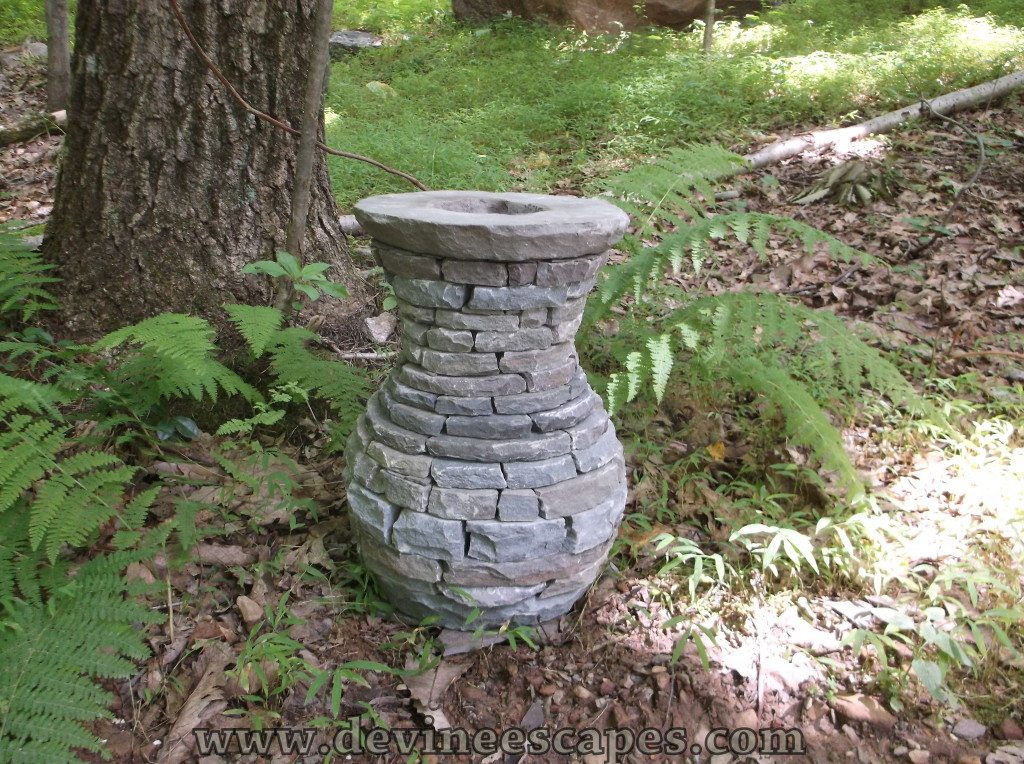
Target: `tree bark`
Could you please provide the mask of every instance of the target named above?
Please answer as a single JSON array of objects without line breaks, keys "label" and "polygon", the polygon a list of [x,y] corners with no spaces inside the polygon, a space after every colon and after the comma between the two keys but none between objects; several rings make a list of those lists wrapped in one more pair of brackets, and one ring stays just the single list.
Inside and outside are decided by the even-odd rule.
[{"label": "tree bark", "polygon": [[706,0],[705,5],[705,25],[703,33],[703,51],[705,55],[711,54],[713,47],[713,38],[716,13],[716,0]]},{"label": "tree bark", "polygon": [[70,53],[68,31],[68,7],[67,0],[45,0],[45,11],[47,32],[47,107],[50,113],[66,109],[70,84]]},{"label": "tree bark", "polygon": [[[219,319],[221,304],[232,301],[267,304],[273,289],[264,277],[239,274],[246,262],[273,258],[275,251],[285,247],[298,139],[246,113],[224,90],[194,53],[163,0],[80,0],[77,13],[72,94],[69,102],[65,160],[59,174],[55,207],[43,247],[45,256],[57,265],[62,284],[65,327],[76,336],[93,335],[165,311],[186,312]],[[316,0],[189,0],[181,5],[200,43],[249,102],[294,126],[301,122],[303,92],[310,63]],[[322,152],[313,163],[310,209],[302,249],[318,261],[335,262],[351,273]]]}]

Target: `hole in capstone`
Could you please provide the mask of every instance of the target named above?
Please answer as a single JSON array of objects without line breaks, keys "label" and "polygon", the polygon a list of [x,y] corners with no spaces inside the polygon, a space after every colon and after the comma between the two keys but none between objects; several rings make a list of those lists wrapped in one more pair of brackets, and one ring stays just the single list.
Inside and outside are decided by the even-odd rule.
[{"label": "hole in capstone", "polygon": [[518,215],[542,212],[545,208],[537,205],[499,199],[464,198],[440,202],[430,205],[438,209],[454,212],[473,214],[489,214]]}]

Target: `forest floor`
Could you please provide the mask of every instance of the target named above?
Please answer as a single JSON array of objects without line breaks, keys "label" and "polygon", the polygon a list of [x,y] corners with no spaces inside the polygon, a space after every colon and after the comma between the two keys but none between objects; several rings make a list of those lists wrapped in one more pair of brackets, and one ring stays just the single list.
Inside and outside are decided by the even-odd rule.
[{"label": "forest floor", "polygon": [[[149,464],[152,473],[178,479],[180,492],[219,508],[196,519],[204,538],[184,561],[166,557],[133,568],[132,576],[164,584],[165,598],[152,604],[169,616],[148,634],[153,655],[131,680],[107,685],[115,695],[114,718],[94,726],[117,762],[194,761],[194,728],[330,726],[330,691],[306,702],[309,666],[330,670],[349,661],[376,661],[394,668],[388,672],[350,664],[366,683],[346,680],[339,717],[364,714],[394,728],[469,728],[686,728],[690,741],[703,745],[712,728],[798,729],[806,747],[805,756],[694,756],[692,761],[888,761],[1024,763],[1024,659],[994,647],[972,672],[951,666],[945,684],[964,700],[959,708],[939,703],[907,674],[919,647],[894,638],[886,626],[920,614],[923,593],[891,581],[878,592],[829,575],[768,581],[755,572],[747,586],[701,587],[699,612],[690,615],[715,637],[689,640],[673,661],[682,626],[662,626],[674,614],[667,603],[686,598],[686,582],[660,570],[668,558],[653,547],[658,533],[697,539],[722,538],[734,508],[724,484],[734,481],[752,435],[737,417],[723,411],[711,433],[697,433],[695,402],[669,395],[658,418],[642,433],[622,428],[633,490],[614,565],[570,615],[510,644],[494,644],[464,653],[466,636],[392,622],[376,601],[348,541],[339,459],[323,455],[314,425],[305,445],[281,447],[303,465],[297,472],[283,463],[253,467],[272,484],[278,471],[288,473],[289,498],[253,494],[211,459],[212,439],[204,437]],[[792,296],[873,329],[882,345],[901,353],[921,386],[952,380],[934,391],[984,410],[1021,411],[1024,353],[1024,104],[1017,98],[958,117],[966,132],[936,121],[910,125],[857,157],[809,156],[735,180],[736,205],[803,219],[893,266],[851,268],[773,241],[767,263],[747,247],[723,248],[698,276],[677,276],[683,287],[695,279],[712,291],[755,287]],[[953,452],[910,432],[894,437],[884,414],[846,430],[847,447],[871,482],[898,541],[888,547],[891,570],[928,570],[926,585],[975,561],[985,538],[1017,538],[990,564],[1021,579],[1024,450],[994,423],[973,450]],[[60,138],[46,137],[0,149],[0,219],[44,223],[51,207]],[[874,182],[872,200],[863,207],[789,201],[840,161],[861,160]],[[15,92],[25,105],[40,96],[38,66],[26,65],[0,78],[0,104]],[[698,452],[710,453],[710,468],[681,482],[672,465]],[[987,158],[979,180],[966,188],[947,220],[952,194],[972,174],[979,159],[974,135],[984,136]],[[855,629],[889,637],[855,651],[843,641]],[[400,676],[427,654],[443,655],[437,667],[420,675]],[[542,757],[491,756],[486,762],[571,761],[553,754]],[[937,230],[936,244],[914,257],[906,250]],[[262,760],[259,756],[210,757],[203,762]],[[663,444],[654,457],[635,446],[643,441]],[[590,764],[617,760],[590,753],[577,759]],[[982,600],[997,586],[981,580]],[[296,498],[307,502],[297,517],[291,508]],[[958,593],[967,609],[981,605]],[[634,753],[618,761],[648,760]]]}]

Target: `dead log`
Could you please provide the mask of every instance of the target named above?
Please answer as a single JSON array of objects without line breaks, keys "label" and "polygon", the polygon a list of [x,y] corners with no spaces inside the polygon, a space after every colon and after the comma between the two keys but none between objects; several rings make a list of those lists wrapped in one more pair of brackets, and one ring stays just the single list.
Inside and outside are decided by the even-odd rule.
[{"label": "dead log", "polygon": [[889,132],[906,121],[932,113],[946,115],[965,110],[994,99],[1001,98],[1024,85],[1024,70],[973,87],[960,90],[890,112],[850,127],[810,132],[777,142],[746,156],[747,164],[733,174],[737,174],[771,165],[812,150],[817,150],[855,141],[870,135]]},{"label": "dead log", "polygon": [[13,143],[28,141],[40,135],[54,133],[54,132],[63,134],[67,120],[66,111],[62,110],[48,114],[38,114],[30,116],[7,128],[0,128],[0,146],[5,146]]}]

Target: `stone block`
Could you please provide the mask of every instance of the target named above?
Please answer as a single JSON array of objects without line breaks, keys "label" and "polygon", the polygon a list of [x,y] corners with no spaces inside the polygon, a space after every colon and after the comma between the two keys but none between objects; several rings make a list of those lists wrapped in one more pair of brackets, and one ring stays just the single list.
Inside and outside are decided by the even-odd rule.
[{"label": "stone block", "polygon": [[390,547],[379,544],[370,539],[359,539],[358,547],[360,556],[373,572],[381,571],[397,578],[407,578],[430,582],[437,582],[441,580],[442,567],[437,560],[419,555],[398,553]]},{"label": "stone block", "polygon": [[519,325],[524,328],[545,326],[548,322],[549,318],[549,309],[545,308],[531,308],[520,312]]},{"label": "stone block", "polygon": [[566,402],[570,397],[570,389],[568,385],[563,387],[534,393],[495,396],[493,400],[493,407],[496,412],[502,414],[529,414],[554,408]]},{"label": "stone block", "polygon": [[431,485],[418,482],[408,477],[386,470],[381,470],[379,475],[384,488],[383,492],[388,501],[393,505],[418,512],[426,511],[431,489]]},{"label": "stone block", "polygon": [[532,490],[507,490],[502,491],[497,504],[497,515],[500,520],[508,522],[519,522],[539,519],[539,500]]},{"label": "stone block", "polygon": [[535,351],[551,347],[553,333],[550,327],[537,327],[508,332],[490,332],[482,331],[477,333],[475,341],[476,350],[484,352]]},{"label": "stone block", "polygon": [[379,263],[389,274],[405,278],[416,279],[438,280],[441,276],[441,261],[436,258],[417,254],[375,242],[372,246],[373,254]]},{"label": "stone block", "polygon": [[431,456],[404,453],[380,442],[372,442],[367,447],[367,455],[381,466],[394,472],[412,477],[425,478],[431,474],[431,468],[434,460]]},{"label": "stone block", "polygon": [[392,374],[388,379],[386,386],[393,400],[399,403],[423,409],[433,409],[438,397],[436,394],[420,391],[403,384]]},{"label": "stone block", "polygon": [[500,464],[496,463],[481,463],[447,459],[434,459],[431,468],[431,473],[437,486],[452,488],[481,489],[503,489],[507,486]]},{"label": "stone block", "polygon": [[503,465],[507,483],[509,488],[522,489],[546,487],[576,477],[577,472],[573,459],[569,456],[561,456],[553,458],[533,461],[510,462]]},{"label": "stone block", "polygon": [[468,557],[491,562],[509,562],[525,560],[560,551],[565,542],[566,528],[564,521],[539,519],[530,522],[506,523],[499,521],[467,521],[466,526],[470,536]]},{"label": "stone block", "polygon": [[614,494],[625,481],[624,467],[622,461],[616,460],[598,469],[551,486],[536,489],[541,505],[541,515],[546,518],[562,518],[592,509]]},{"label": "stone block", "polygon": [[511,374],[501,374],[489,376],[471,377],[445,376],[434,374],[414,365],[404,365],[399,375],[399,380],[413,388],[442,395],[448,395],[456,397],[477,397],[515,395],[526,391],[526,382],[522,376]]},{"label": "stone block", "polygon": [[552,333],[553,341],[557,343],[564,342],[573,341],[583,321],[583,316],[582,314],[576,318],[555,324],[552,328]]},{"label": "stone block", "polygon": [[435,315],[435,309],[418,306],[401,299],[397,299],[397,308],[400,316],[405,320],[409,320],[425,324],[430,324],[434,323]]},{"label": "stone block", "polygon": [[492,375],[498,373],[498,360],[495,353],[456,353],[425,349],[422,353],[421,366],[428,371],[441,375],[454,377]]},{"label": "stone block", "polygon": [[[618,510],[621,503],[618,492],[595,508],[569,516],[565,546],[565,551],[572,553],[578,553],[605,543],[614,536]],[[626,497],[622,494],[622,501]]]},{"label": "stone block", "polygon": [[[524,350],[504,353],[499,364],[502,372],[516,373],[523,372],[532,372],[549,369],[566,364],[570,359],[574,362],[571,370],[575,371],[576,366],[575,349],[573,343],[563,343],[558,345],[552,345],[543,349]],[[569,382],[570,376],[565,383]]]},{"label": "stone block", "polygon": [[548,287],[568,286],[591,279],[596,275],[604,260],[603,256],[590,257],[565,260],[549,261],[538,263],[535,283],[539,286]]},{"label": "stone block", "polygon": [[466,545],[463,521],[441,519],[429,514],[405,511],[395,522],[392,531],[393,541],[399,552],[410,553],[441,560],[451,561],[463,559],[465,555]]},{"label": "stone block", "polygon": [[571,448],[570,437],[564,433],[548,433],[528,437],[503,440],[488,440],[442,435],[429,438],[426,444],[427,451],[434,456],[460,459],[469,461],[492,462],[533,461],[568,454]]},{"label": "stone block", "polygon": [[463,437],[491,439],[520,438],[531,434],[533,427],[533,422],[529,416],[525,415],[492,415],[458,416],[448,416],[444,432],[448,435]]},{"label": "stone block", "polygon": [[573,451],[572,455],[578,470],[582,473],[590,472],[603,466],[614,459],[621,459],[623,452],[622,444],[617,440],[615,426],[610,423],[603,435],[592,445],[586,448]]},{"label": "stone block", "polygon": [[570,382],[578,366],[578,359],[572,356],[559,365],[532,371],[524,371],[521,376],[525,379],[528,391],[542,391],[564,386]]},{"label": "stone block", "polygon": [[495,518],[498,499],[498,491],[491,489],[462,489],[435,487],[431,491],[428,507],[430,513],[446,519],[477,520],[491,519]]},{"label": "stone block", "polygon": [[567,290],[563,287],[548,288],[528,285],[517,287],[474,287],[470,298],[466,305],[470,309],[521,311],[530,308],[548,308],[561,306],[566,302]]},{"label": "stone block", "polygon": [[570,436],[574,450],[584,450],[595,444],[609,427],[610,420],[604,409],[597,409],[578,424],[569,427],[565,430]]},{"label": "stone block", "polygon": [[426,344],[426,336],[430,326],[411,320],[405,320],[403,323],[403,339],[407,338],[417,344],[422,345]]},{"label": "stone block", "polygon": [[418,407],[411,406],[396,402],[388,394],[383,402],[390,419],[396,424],[410,431],[430,436],[440,434],[444,429],[446,417]]},{"label": "stone block", "polygon": [[452,309],[461,308],[466,301],[467,287],[440,281],[425,279],[409,279],[402,277],[394,277],[393,286],[396,297],[414,305],[426,308],[447,308]]},{"label": "stone block", "polygon": [[391,532],[399,514],[399,509],[380,496],[367,490],[356,484],[351,484],[348,489],[347,495],[348,503],[353,518],[370,538],[380,543],[386,544],[390,542]]},{"label": "stone block", "polygon": [[474,337],[471,331],[465,330],[448,329],[436,326],[425,333],[425,343],[432,349],[449,352],[470,352],[474,346]]},{"label": "stone block", "polygon": [[439,588],[444,595],[458,602],[481,608],[505,607],[519,603],[539,593],[546,588],[544,584],[529,586],[472,586],[460,587],[446,586],[442,584]]},{"label": "stone block", "polygon": [[369,399],[366,416],[366,421],[375,439],[399,451],[411,454],[424,453],[427,437],[399,426],[390,419],[380,403],[379,394],[375,394]]},{"label": "stone block", "polygon": [[508,282],[510,286],[521,286],[534,283],[537,272],[537,263],[533,262],[522,262],[520,263],[511,263],[507,265],[508,275]]},{"label": "stone block", "polygon": [[494,331],[511,331],[519,327],[520,320],[518,315],[508,314],[474,314],[457,311],[437,310],[434,323],[440,327],[455,329]]},{"label": "stone block", "polygon": [[567,300],[564,304],[557,307],[553,307],[549,312],[548,323],[552,325],[556,325],[563,322],[575,320],[583,315],[585,307],[585,299],[581,297],[573,300]]},{"label": "stone block", "polygon": [[579,424],[595,411],[602,410],[600,397],[596,393],[588,392],[556,408],[535,413],[530,416],[539,431],[546,432],[557,430],[564,430]]},{"label": "stone block", "polygon": [[524,560],[511,562],[487,562],[468,558],[443,565],[442,580],[449,584],[477,586],[531,585],[567,577],[604,559],[611,547],[611,541],[604,545],[576,554],[561,551]]},{"label": "stone block", "polygon": [[491,397],[468,397],[438,396],[434,407],[435,411],[440,414],[453,415],[474,416],[491,415],[494,411]]},{"label": "stone block", "polygon": [[445,280],[456,283],[465,284],[502,287],[508,283],[508,273],[503,263],[481,261],[445,260],[442,264],[442,272]]}]

